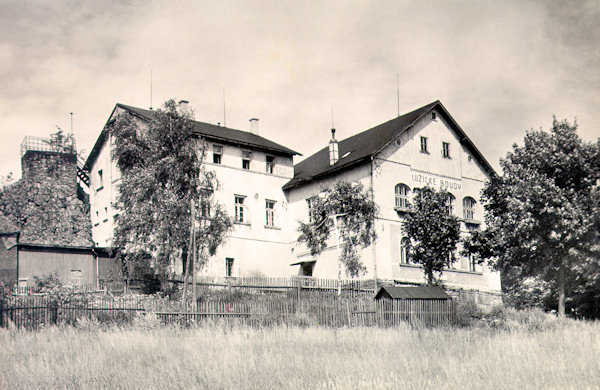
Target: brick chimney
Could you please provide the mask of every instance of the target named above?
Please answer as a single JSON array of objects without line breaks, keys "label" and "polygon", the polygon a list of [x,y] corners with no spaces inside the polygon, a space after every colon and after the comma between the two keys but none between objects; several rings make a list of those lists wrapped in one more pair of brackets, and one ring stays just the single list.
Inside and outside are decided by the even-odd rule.
[{"label": "brick chimney", "polygon": [[190,106],[189,107],[189,102],[186,100],[180,100],[178,103],[178,111],[181,115],[185,115],[189,116],[190,119],[194,120],[195,118],[194,113]]},{"label": "brick chimney", "polygon": [[250,126],[250,132],[256,135],[259,135],[259,119],[257,118],[252,118],[249,120]]}]

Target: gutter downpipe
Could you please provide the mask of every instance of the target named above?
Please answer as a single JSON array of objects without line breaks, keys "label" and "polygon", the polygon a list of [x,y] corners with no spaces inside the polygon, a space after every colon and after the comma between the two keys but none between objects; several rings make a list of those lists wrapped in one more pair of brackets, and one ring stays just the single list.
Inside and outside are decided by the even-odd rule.
[{"label": "gutter downpipe", "polygon": [[[376,246],[376,242],[374,242],[373,245],[373,262],[374,278],[375,292],[377,292],[378,285],[377,272],[377,267]],[[373,179],[374,171],[374,159],[372,154],[371,156],[371,173],[370,171],[371,196],[373,203],[375,203],[374,196],[374,177]]]}]

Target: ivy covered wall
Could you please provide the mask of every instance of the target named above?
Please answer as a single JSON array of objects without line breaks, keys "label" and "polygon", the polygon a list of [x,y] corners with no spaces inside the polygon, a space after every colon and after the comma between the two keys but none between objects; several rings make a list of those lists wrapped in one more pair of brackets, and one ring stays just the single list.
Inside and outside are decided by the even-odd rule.
[{"label": "ivy covered wall", "polygon": [[92,246],[91,225],[89,213],[89,205],[77,198],[76,165],[76,155],[71,153],[33,151],[26,152],[22,158],[22,179],[0,190],[0,216],[4,216],[20,232],[19,243],[74,246]]}]

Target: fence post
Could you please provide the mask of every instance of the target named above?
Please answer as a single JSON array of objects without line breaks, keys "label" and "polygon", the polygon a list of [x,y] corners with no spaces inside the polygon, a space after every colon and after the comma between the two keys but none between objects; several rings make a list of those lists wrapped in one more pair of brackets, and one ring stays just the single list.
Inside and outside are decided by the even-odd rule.
[{"label": "fence post", "polygon": [[2,300],[0,300],[0,328],[3,328],[4,326],[4,301]]},{"label": "fence post", "polygon": [[56,325],[58,322],[58,304],[56,301],[52,301],[49,306],[50,310],[50,321],[51,323]]}]

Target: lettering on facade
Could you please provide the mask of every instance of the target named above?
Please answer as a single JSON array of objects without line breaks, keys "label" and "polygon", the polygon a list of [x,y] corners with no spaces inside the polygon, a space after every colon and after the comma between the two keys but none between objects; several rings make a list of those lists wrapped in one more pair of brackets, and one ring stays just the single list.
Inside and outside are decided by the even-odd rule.
[{"label": "lettering on facade", "polygon": [[459,182],[453,180],[417,173],[411,173],[411,179],[415,185],[412,185],[416,187],[423,186],[428,186],[445,190],[461,190],[462,186]]}]

